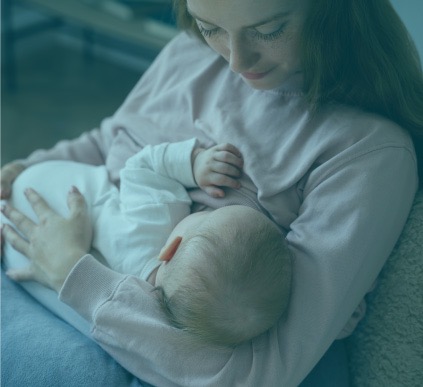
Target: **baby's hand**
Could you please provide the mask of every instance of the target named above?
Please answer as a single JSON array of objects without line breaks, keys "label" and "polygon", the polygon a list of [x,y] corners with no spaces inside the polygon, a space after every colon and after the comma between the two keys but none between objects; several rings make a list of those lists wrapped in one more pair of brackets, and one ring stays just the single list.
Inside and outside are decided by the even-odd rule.
[{"label": "baby's hand", "polygon": [[242,175],[243,159],[239,150],[234,146],[230,144],[222,144],[206,149],[200,148],[194,149],[192,156],[192,162],[194,178],[199,187],[212,197],[220,198],[225,196],[224,190],[218,187],[228,187],[238,189],[241,185],[238,179]]}]

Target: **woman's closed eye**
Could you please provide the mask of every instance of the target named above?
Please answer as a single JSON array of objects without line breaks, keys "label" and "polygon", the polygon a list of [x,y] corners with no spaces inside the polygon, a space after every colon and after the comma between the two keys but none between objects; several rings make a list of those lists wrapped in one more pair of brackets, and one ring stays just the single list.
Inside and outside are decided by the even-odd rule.
[{"label": "woman's closed eye", "polygon": [[206,38],[212,37],[214,35],[218,33],[221,31],[220,28],[204,22],[202,21],[197,20],[197,25],[201,34]]},{"label": "woman's closed eye", "polygon": [[[287,23],[282,23],[282,24],[263,26],[252,28],[247,28],[247,34],[254,39],[266,41],[271,41],[276,39],[280,37],[284,33]],[[211,38],[225,32],[222,29],[216,26],[197,20],[197,25],[201,34],[206,38]]]},{"label": "woman's closed eye", "polygon": [[274,40],[280,37],[285,31],[285,30],[287,23],[281,23],[283,24],[273,25],[275,26],[257,27],[252,30],[252,32],[253,36],[259,40],[270,41]]}]

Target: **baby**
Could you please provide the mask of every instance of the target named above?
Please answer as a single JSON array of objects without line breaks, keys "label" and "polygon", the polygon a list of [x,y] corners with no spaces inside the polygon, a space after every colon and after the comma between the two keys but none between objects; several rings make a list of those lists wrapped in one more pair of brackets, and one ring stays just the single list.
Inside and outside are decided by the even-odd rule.
[{"label": "baby", "polygon": [[159,291],[161,302],[168,316],[175,326],[196,333],[206,342],[228,346],[233,346],[252,338],[265,331],[277,322],[286,308],[289,292],[291,271],[289,253],[279,230],[270,220],[257,210],[244,206],[228,206],[209,212],[200,212],[188,216],[176,226],[159,257],[163,262],[149,279]]},{"label": "baby", "polygon": [[[177,143],[148,146],[130,158],[121,172],[120,190],[109,181],[106,168],[65,161],[51,161],[31,166],[31,173],[23,172],[15,182],[13,201],[26,202],[18,197],[27,186],[35,187],[39,193],[51,203],[53,209],[65,216],[66,196],[62,191],[72,185],[76,185],[87,200],[94,232],[92,246],[100,260],[115,270],[136,276],[151,283],[156,291],[165,312],[175,326],[193,333],[204,342],[226,346],[233,346],[252,338],[270,328],[281,317],[288,303],[291,275],[290,255],[282,234],[276,225],[260,212],[249,207],[236,205],[190,214],[192,201],[186,189],[199,187],[212,195],[221,197],[225,192],[218,186],[239,187],[238,179],[242,169],[242,157],[238,149],[228,144],[218,145],[207,150],[198,147],[195,139]],[[18,279],[17,272],[10,269],[9,275]],[[31,208],[23,209],[20,203],[20,209],[30,215]]]}]

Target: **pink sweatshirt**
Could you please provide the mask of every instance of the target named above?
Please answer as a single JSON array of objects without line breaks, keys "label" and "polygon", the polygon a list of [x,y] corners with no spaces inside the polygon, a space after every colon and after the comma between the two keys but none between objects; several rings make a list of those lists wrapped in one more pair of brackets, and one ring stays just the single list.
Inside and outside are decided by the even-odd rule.
[{"label": "pink sweatshirt", "polygon": [[298,385],[348,323],[350,332],[358,320],[351,317],[376,278],[400,234],[410,209],[417,186],[416,158],[411,140],[404,130],[382,117],[343,106],[327,106],[314,116],[310,115],[300,91],[301,79],[292,79],[275,91],[254,91],[229,69],[225,61],[199,41],[183,33],[173,40],[162,52],[113,117],[103,121],[101,129],[90,132],[75,141],[59,143],[53,150],[35,152],[25,162],[31,164],[47,159],[69,159],[95,164],[106,164],[111,178],[116,182],[126,159],[146,144],[179,141],[195,137],[206,146],[224,142],[231,142],[241,150],[245,160],[242,190],[228,192],[227,200],[212,199],[199,190],[191,190],[191,198],[199,205],[218,207],[224,204],[253,202],[284,230],[294,258],[294,275],[292,296],[287,316],[265,334],[233,350],[222,351],[211,348],[190,348],[184,345],[184,332],[170,326],[151,292],[151,285],[136,278],[116,273],[104,267],[87,254],[70,273],[59,297],[91,323],[93,338],[126,368],[143,380],[158,386],[251,386]]}]

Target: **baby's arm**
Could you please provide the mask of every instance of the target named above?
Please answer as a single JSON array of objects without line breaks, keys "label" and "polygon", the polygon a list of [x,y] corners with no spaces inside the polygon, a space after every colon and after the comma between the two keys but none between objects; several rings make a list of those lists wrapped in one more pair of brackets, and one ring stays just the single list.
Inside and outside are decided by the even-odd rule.
[{"label": "baby's arm", "polygon": [[242,176],[243,159],[241,153],[234,145],[228,144],[219,144],[208,149],[198,148],[194,149],[192,153],[192,167],[195,181],[200,188],[206,192],[210,196],[219,198],[225,196],[224,190],[220,187],[228,187],[238,189],[241,185],[238,179]]},{"label": "baby's arm", "polygon": [[225,193],[221,187],[240,188],[240,184],[238,180],[242,176],[243,159],[239,150],[231,144],[220,144],[207,149],[197,147],[195,139],[174,143],[165,143],[153,146],[147,146],[128,160],[125,167],[121,172],[121,193],[125,191],[130,187],[133,192],[137,191],[138,197],[141,191],[148,190],[144,176],[148,170],[164,177],[174,180],[186,188],[192,188],[197,186],[213,197],[224,197]]}]

